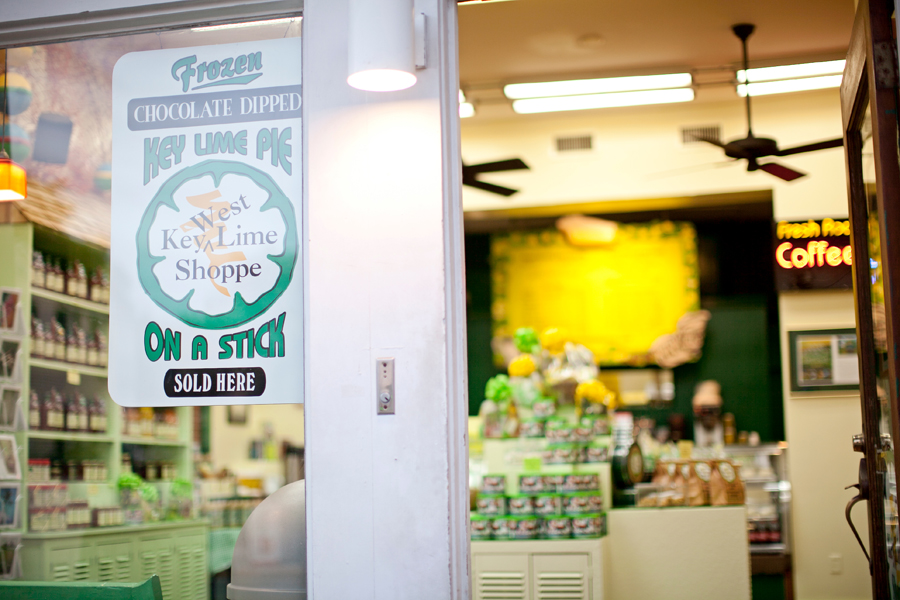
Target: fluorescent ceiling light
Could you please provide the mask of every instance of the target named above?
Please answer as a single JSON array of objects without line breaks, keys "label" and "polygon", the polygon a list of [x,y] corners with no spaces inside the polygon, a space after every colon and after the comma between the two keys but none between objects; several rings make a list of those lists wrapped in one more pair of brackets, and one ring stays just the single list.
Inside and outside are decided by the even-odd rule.
[{"label": "fluorescent ceiling light", "polygon": [[459,114],[460,118],[468,118],[474,116],[475,112],[474,106],[470,103],[463,102],[459,104]]},{"label": "fluorescent ceiling light", "polygon": [[514,100],[530,98],[540,98],[558,96],[567,96],[648,90],[654,90],[686,87],[691,85],[692,79],[691,74],[687,73],[594,79],[531,83],[508,84],[504,88],[504,94],[510,99]]},{"label": "fluorescent ceiling light", "polygon": [[752,97],[765,95],[822,89],[839,87],[842,79],[842,75],[828,75],[830,76],[812,77],[797,79],[791,79],[779,81],[772,81],[744,84],[738,84],[737,89],[738,95],[742,97],[746,96],[749,87],[749,92]]},{"label": "fluorescent ceiling light", "polygon": [[464,92],[461,90],[459,90],[459,103],[461,104],[466,102],[466,98]]},{"label": "fluorescent ceiling light", "polygon": [[798,78],[840,74],[843,72],[846,60],[838,60],[810,63],[749,69],[746,73],[742,70],[737,70],[737,79],[739,83],[746,83],[748,74],[750,83]]},{"label": "fluorescent ceiling light", "polygon": [[209,31],[242,28],[255,26],[266,25],[287,24],[292,22],[295,20],[299,21],[303,17],[290,17],[286,18],[282,18],[259,21],[243,22],[197,27],[192,28],[191,31]]},{"label": "fluorescent ceiling light", "polygon": [[694,97],[694,90],[690,88],[675,89],[640,91],[632,92],[596,94],[573,96],[564,96],[548,98],[532,98],[515,100],[512,104],[515,113],[525,114],[631,106],[685,102],[692,101]]}]

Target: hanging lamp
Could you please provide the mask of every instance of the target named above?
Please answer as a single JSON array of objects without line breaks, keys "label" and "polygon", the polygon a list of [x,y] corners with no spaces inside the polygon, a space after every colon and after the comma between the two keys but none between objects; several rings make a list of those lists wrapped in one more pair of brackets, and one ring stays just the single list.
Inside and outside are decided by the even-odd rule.
[{"label": "hanging lamp", "polygon": [[415,24],[413,0],[349,0],[349,76],[346,80],[350,86],[365,91],[384,92],[404,90],[415,84],[417,80],[415,73]]},{"label": "hanging lamp", "polygon": [[0,143],[0,202],[9,201],[16,201],[25,199],[27,195],[27,178],[25,170],[11,159],[6,150],[7,140],[11,138],[10,133],[7,129],[8,109],[7,55],[7,50],[3,50],[4,62],[3,72],[4,78],[3,95],[2,124],[3,139]]}]

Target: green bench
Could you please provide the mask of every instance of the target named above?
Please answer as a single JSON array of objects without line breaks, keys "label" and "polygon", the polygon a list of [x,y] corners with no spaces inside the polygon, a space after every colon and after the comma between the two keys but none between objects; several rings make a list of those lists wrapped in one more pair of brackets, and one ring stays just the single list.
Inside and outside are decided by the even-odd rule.
[{"label": "green bench", "polygon": [[26,581],[0,581],[0,597],[4,600],[163,600],[159,577],[155,575],[141,583],[101,583],[75,582],[71,583]]}]

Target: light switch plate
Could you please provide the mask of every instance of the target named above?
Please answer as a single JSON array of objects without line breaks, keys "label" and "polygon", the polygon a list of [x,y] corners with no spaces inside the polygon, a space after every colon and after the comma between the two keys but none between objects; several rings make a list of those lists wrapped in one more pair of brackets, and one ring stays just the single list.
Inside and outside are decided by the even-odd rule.
[{"label": "light switch plate", "polygon": [[377,414],[381,415],[394,414],[395,410],[394,369],[394,358],[378,358],[376,361],[376,394]]}]

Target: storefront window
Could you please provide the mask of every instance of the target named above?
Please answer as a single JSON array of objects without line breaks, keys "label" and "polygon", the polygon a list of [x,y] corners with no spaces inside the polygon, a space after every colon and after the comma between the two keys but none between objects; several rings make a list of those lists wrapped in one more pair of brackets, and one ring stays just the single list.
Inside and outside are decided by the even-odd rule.
[{"label": "storefront window", "polygon": [[884,472],[884,487],[885,541],[890,572],[889,582],[893,599],[900,593],[900,570],[898,570],[900,534],[898,527],[896,475],[894,468],[894,455],[892,437],[892,409],[889,392],[889,364],[881,242],[876,189],[876,175],[872,129],[871,109],[867,106],[861,133],[863,140],[863,172],[866,188],[868,223],[868,240],[872,325],[875,356],[875,373],[879,412],[879,431],[882,451],[878,458],[879,470]]},{"label": "storefront window", "polygon": [[[25,201],[0,203],[0,533],[0,577],[42,581],[138,582],[159,574],[165,600],[222,598],[237,534],[250,512],[268,494],[303,475],[303,418],[301,390],[285,400],[296,404],[194,408],[188,397],[172,401],[172,408],[121,408],[107,390],[109,354],[111,214],[114,154],[113,93],[114,69],[123,56],[132,53],[300,37],[300,17],[216,27],[195,28],[11,49],[6,52],[7,123],[2,139],[8,153],[27,172],[28,194]],[[249,67],[237,59],[202,65],[190,83],[216,92],[223,77]],[[245,154],[239,140],[196,135],[207,154],[228,153],[237,161]],[[160,153],[147,169],[165,168],[168,157]],[[185,118],[190,108],[178,107],[171,118]],[[294,160],[300,170],[299,131]],[[166,115],[147,112],[145,118],[163,119]]]}]

